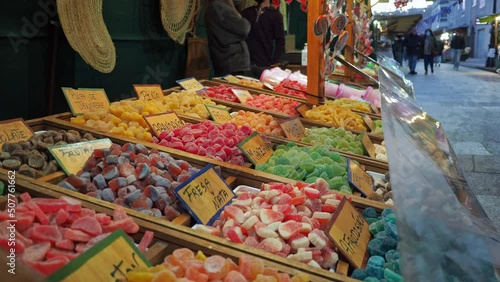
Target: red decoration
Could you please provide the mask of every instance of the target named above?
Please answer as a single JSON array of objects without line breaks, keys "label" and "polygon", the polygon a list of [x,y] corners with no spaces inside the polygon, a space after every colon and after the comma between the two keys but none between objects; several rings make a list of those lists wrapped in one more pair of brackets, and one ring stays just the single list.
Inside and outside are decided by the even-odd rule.
[{"label": "red decoration", "polygon": [[397,9],[407,6],[407,5],[409,1],[410,0],[395,0],[394,4]]}]

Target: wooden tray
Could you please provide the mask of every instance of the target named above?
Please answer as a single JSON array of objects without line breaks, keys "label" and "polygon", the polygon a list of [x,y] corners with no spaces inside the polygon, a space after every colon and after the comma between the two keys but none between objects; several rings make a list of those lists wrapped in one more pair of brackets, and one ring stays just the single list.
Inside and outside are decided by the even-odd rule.
[{"label": "wooden tray", "polygon": [[[207,255],[220,255],[229,258],[237,262],[242,255],[251,255],[265,260],[265,264],[278,270],[293,275],[303,272],[309,274],[311,281],[325,282],[328,281],[358,281],[354,279],[324,270],[311,267],[303,263],[293,261],[285,258],[270,254],[261,250],[239,244],[233,243],[220,237],[203,234],[201,234],[190,228],[167,221],[159,222],[153,217],[147,216],[137,211],[131,210],[127,210],[127,214],[140,226],[139,237],[147,230],[153,231],[155,235],[153,243],[145,253],[146,257],[155,265],[161,263],[164,257],[177,248],[185,247],[196,251],[199,250],[203,252]],[[63,195],[70,196],[81,201],[83,207],[84,207],[113,216],[114,204],[91,198],[80,193],[71,191],[49,184],[40,185],[32,182],[33,180],[18,174],[16,176],[16,189],[17,193],[27,192],[34,197],[39,197],[58,198]],[[6,182],[8,177],[4,170],[0,172],[0,181]],[[5,206],[6,197],[0,198],[0,208]]]},{"label": "wooden tray", "polygon": [[[249,91],[253,95],[265,94],[270,95],[283,97],[298,101],[302,103],[306,103],[306,99],[304,99],[288,95],[268,89],[268,88],[261,89],[252,87],[247,85],[243,85],[238,83],[233,83],[217,77],[218,78],[214,78],[210,81],[205,80],[201,80],[201,84],[208,86],[216,86],[222,84],[238,87]],[[372,112],[365,112],[357,110],[350,110],[356,113],[362,115],[366,114],[374,120],[379,120],[382,118],[380,114],[376,114]],[[336,100],[337,98],[326,97],[326,100]],[[357,85],[363,87],[363,85]]]},{"label": "wooden tray", "polygon": [[[185,160],[195,167],[202,168],[209,164],[221,167],[222,176],[230,181],[231,185],[237,186],[243,185],[260,188],[262,183],[274,182],[278,182],[295,184],[297,181],[252,169],[252,168],[240,166],[189,153],[179,150],[166,147],[137,139],[110,133],[102,133],[88,127],[77,126],[66,120],[73,116],[70,112],[39,119],[26,121],[27,123],[34,131],[54,129],[55,130],[67,130],[72,129],[84,133],[90,133],[96,138],[108,138],[113,142],[122,145],[126,143],[137,143],[142,144],[149,149],[155,148],[157,150],[169,153],[173,158]],[[361,208],[372,207],[379,211],[393,207],[383,203],[377,202],[353,195],[346,194],[338,191],[333,191],[340,195],[352,197],[353,203],[356,207]]]},{"label": "wooden tray", "polygon": [[[258,113],[261,112],[272,116],[279,119],[289,119],[293,117],[285,114],[267,110],[262,109],[255,107],[250,106],[235,102],[232,102],[220,99],[214,98],[209,99],[218,104],[226,106],[234,110],[242,110],[254,112]],[[321,127],[325,127],[329,128],[334,126],[330,124],[322,123],[301,117],[299,118],[305,127],[314,127],[312,126]],[[376,134],[368,133],[368,137],[369,136],[373,143],[377,143],[379,144],[384,141],[384,137],[380,135]],[[172,93],[181,91],[181,87],[175,87],[169,89],[163,90],[164,95],[168,95]],[[353,130],[347,130],[357,134],[361,134],[361,131]],[[211,83],[208,81],[204,81],[200,81],[203,85],[207,85],[206,82]]]}]

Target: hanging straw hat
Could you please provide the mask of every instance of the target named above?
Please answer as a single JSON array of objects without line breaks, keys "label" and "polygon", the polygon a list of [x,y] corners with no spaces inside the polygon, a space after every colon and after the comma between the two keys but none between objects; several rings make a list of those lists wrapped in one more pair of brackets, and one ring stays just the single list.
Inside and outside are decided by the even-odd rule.
[{"label": "hanging straw hat", "polygon": [[114,45],[103,19],[102,10],[103,0],[57,0],[57,7],[60,21],[65,34],[72,48],[81,55],[84,61],[95,69],[103,73],[109,73],[114,69],[116,62],[116,54]]},{"label": "hanging straw hat", "polygon": [[200,7],[200,0],[161,0],[161,18],[164,29],[165,29],[170,37],[175,41],[181,44],[184,44],[186,34],[192,30],[195,23],[195,19]]}]

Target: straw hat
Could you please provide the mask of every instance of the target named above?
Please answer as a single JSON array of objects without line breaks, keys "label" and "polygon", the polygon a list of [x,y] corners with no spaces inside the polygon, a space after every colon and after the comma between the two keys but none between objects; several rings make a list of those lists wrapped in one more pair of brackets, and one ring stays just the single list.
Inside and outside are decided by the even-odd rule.
[{"label": "straw hat", "polygon": [[161,0],[161,18],[164,29],[165,29],[170,37],[175,41],[183,45],[185,40],[185,35],[193,29],[195,22],[196,15],[200,7],[200,0]]},{"label": "straw hat", "polygon": [[103,19],[102,10],[103,0],[57,0],[57,7],[60,21],[65,34],[72,48],[81,55],[84,61],[95,69],[103,73],[109,73],[114,69],[116,62],[116,53],[114,45]]}]

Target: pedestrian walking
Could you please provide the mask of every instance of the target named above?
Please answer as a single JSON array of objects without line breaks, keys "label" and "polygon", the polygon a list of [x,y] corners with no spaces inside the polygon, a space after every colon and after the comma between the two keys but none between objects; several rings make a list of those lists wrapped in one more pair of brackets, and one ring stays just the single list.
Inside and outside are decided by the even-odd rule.
[{"label": "pedestrian walking", "polygon": [[434,63],[436,67],[440,67],[441,61],[442,63],[442,59],[444,48],[444,43],[442,40],[438,39],[437,40],[437,48],[438,48],[436,56],[434,58]]},{"label": "pedestrian walking", "polygon": [[465,48],[465,42],[464,38],[461,33],[461,32],[457,31],[452,39],[450,44],[451,54],[452,59],[454,66],[454,70],[458,70],[459,68],[461,55],[463,51]]},{"label": "pedestrian walking", "polygon": [[437,42],[435,37],[433,33],[429,28],[425,32],[424,42],[423,44],[424,48],[423,49],[424,65],[425,75],[429,74],[428,73],[428,68],[430,65],[431,73],[434,73],[434,57],[437,53],[438,51]]},{"label": "pedestrian walking", "polygon": [[408,59],[408,65],[410,69],[410,70],[409,74],[414,75],[418,74],[415,70],[418,58],[419,53],[421,48],[420,38],[417,34],[417,32],[416,28],[413,28],[408,36],[406,36],[404,41],[404,45]]},{"label": "pedestrian walking", "polygon": [[401,35],[398,35],[395,40],[392,46],[393,55],[394,59],[398,62],[401,67],[403,63],[403,54],[404,44]]}]

